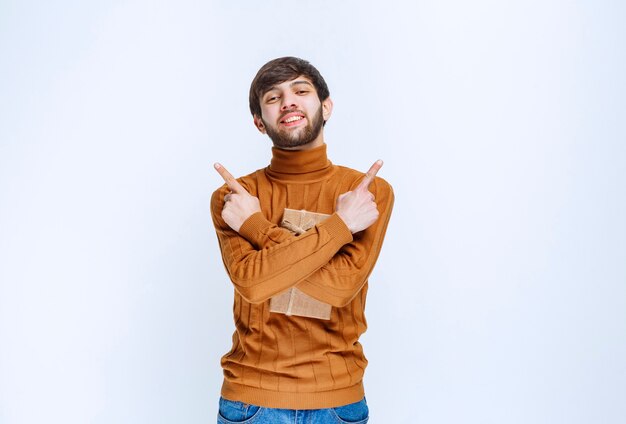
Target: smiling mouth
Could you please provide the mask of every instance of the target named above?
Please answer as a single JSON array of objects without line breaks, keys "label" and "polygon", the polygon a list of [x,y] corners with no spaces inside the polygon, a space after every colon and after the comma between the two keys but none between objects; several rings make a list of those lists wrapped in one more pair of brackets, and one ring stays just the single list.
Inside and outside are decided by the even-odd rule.
[{"label": "smiling mouth", "polygon": [[305,115],[302,113],[296,112],[292,112],[287,114],[286,114],[284,118],[280,121],[281,124],[286,126],[288,126],[286,127],[299,125],[301,122],[305,120]]},{"label": "smiling mouth", "polygon": [[302,116],[292,116],[280,122],[285,123],[290,123],[298,121],[304,119],[304,117]]}]

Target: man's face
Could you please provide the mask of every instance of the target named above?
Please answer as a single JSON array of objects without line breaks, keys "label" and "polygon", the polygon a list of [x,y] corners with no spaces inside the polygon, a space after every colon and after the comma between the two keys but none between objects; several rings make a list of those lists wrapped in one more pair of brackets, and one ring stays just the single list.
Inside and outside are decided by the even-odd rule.
[{"label": "man's face", "polygon": [[311,147],[321,144],[324,140],[321,134],[324,121],[329,118],[332,107],[332,101],[328,99],[321,103],[314,86],[306,77],[299,77],[293,80],[284,82],[273,87],[260,97],[262,117],[255,116],[255,124],[260,131],[268,134],[276,147],[287,149],[296,149],[302,146],[311,144]]}]

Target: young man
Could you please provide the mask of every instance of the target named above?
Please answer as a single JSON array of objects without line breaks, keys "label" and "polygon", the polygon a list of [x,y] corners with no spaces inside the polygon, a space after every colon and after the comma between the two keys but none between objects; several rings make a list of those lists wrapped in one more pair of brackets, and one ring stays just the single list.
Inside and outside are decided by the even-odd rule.
[{"label": "young man", "polygon": [[350,422],[365,423],[369,419],[362,380],[367,361],[358,338],[366,329],[364,310],[369,276],[379,254],[393,205],[393,194],[390,184],[375,176],[383,162],[377,160],[366,174],[331,163],[327,158],[323,130],[333,106],[326,83],[318,71],[308,62],[292,56],[271,60],[259,70],[251,85],[249,100],[255,126],[273,141],[272,158],[269,166],[237,180],[219,163],[214,166],[227,183],[212,194],[211,209],[225,268],[235,288],[233,309],[236,328],[232,349],[220,360],[225,373],[218,422],[283,423],[304,422],[325,423]]}]

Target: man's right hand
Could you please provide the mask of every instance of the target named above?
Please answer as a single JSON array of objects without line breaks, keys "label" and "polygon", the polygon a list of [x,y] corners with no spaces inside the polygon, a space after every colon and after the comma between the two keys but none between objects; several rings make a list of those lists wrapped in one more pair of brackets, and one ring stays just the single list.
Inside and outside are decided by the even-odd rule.
[{"label": "man's right hand", "polygon": [[383,164],[382,160],[379,160],[374,163],[365,176],[363,180],[356,189],[340,195],[337,200],[335,209],[337,213],[342,219],[353,234],[363,230],[372,225],[378,218],[379,214],[376,203],[374,201],[374,196],[368,189],[376,174]]},{"label": "man's right hand", "polygon": [[245,188],[220,164],[216,163],[214,166],[218,173],[220,174],[231,191],[223,197],[225,202],[221,215],[225,222],[234,230],[238,232],[243,223],[253,214],[261,211],[259,199],[249,194]]}]

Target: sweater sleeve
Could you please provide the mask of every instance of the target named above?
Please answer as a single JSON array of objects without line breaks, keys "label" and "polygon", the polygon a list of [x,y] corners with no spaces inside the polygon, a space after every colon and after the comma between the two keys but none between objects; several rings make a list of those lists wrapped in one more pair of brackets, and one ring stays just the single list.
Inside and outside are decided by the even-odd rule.
[{"label": "sweater sleeve", "polygon": [[354,234],[352,242],[345,244],[332,259],[318,270],[298,283],[296,287],[305,293],[323,302],[339,307],[347,305],[358,294],[365,284],[374,267],[380,252],[393,207],[394,197],[393,191],[390,185],[377,180],[375,198],[379,212],[379,219],[364,231]]},{"label": "sweater sleeve", "polygon": [[[211,201],[211,213],[222,255],[222,259],[227,272],[237,291],[250,303],[260,303],[289,288],[309,276],[331,260],[341,247],[353,240],[352,234],[338,215],[334,214],[316,227],[302,235],[276,238],[276,225],[266,220],[260,212],[253,215],[246,220],[238,233],[230,228],[221,217],[224,202],[223,197],[229,190],[224,186],[213,193]],[[265,237],[269,242],[260,249],[249,240],[254,238],[251,234],[258,238]]]},{"label": "sweater sleeve", "polygon": [[[355,234],[352,240],[340,247],[336,253],[327,261],[307,276],[297,281],[296,287],[305,293],[323,302],[339,307],[346,305],[359,293],[373,269],[380,252],[393,207],[394,197],[393,191],[390,185],[382,179],[377,178],[370,188],[374,193],[379,212],[379,218],[374,224],[365,230]],[[266,220],[260,212],[247,220],[240,229],[241,234],[258,249],[263,249],[289,242],[293,237],[289,231],[273,224]],[[309,230],[300,237],[319,231],[318,227],[326,223],[326,220],[322,224]],[[334,214],[328,220],[338,216]]]}]

